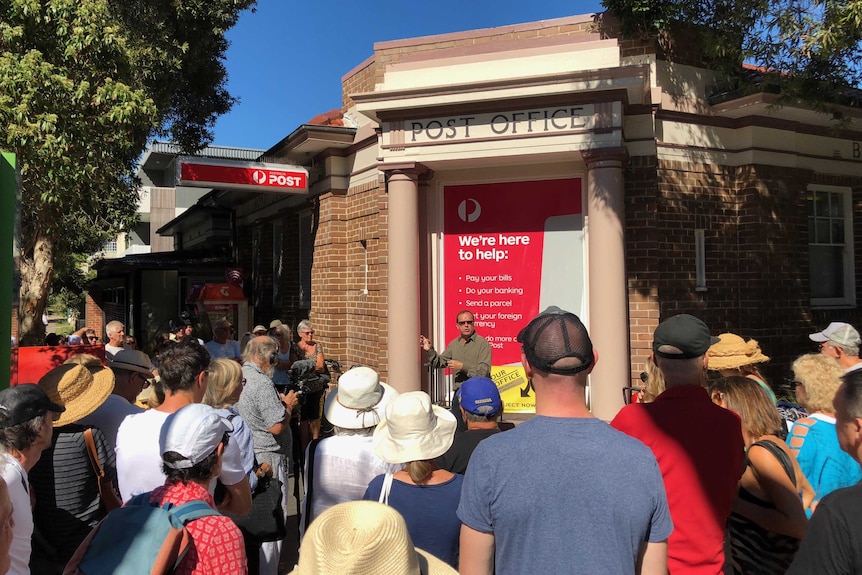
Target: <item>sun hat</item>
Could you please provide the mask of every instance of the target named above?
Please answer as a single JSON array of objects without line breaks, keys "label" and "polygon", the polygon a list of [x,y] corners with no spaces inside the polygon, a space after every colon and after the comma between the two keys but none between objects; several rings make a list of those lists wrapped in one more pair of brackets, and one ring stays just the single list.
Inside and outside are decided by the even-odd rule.
[{"label": "sun hat", "polygon": [[809,334],[809,339],[816,342],[821,343],[827,342],[833,334],[842,328],[851,327],[850,324],[843,322],[831,322],[823,331],[815,333]]},{"label": "sun hat", "polygon": [[63,406],[67,409],[53,425],[58,427],[73,423],[89,415],[102,405],[113,390],[114,386],[113,378],[100,377],[97,381],[87,367],[77,364],[65,364],[53,369],[46,374],[37,383],[53,402]]},{"label": "sun hat", "polygon": [[708,369],[713,370],[732,369],[740,367],[769,361],[769,357],[763,354],[757,341],[752,338],[746,342],[741,336],[731,333],[723,333],[718,336],[719,341],[709,348],[709,358]]},{"label": "sun hat", "polygon": [[302,541],[298,564],[290,575],[455,575],[457,571],[440,559],[414,546],[403,517],[393,508],[374,501],[353,501],[335,505],[326,510],[311,523]]},{"label": "sun hat", "polygon": [[482,376],[474,376],[464,381],[459,389],[458,393],[460,400],[460,405],[466,411],[475,415],[490,416],[496,415],[502,411],[503,406],[500,394],[496,385],[490,378]]},{"label": "sun hat", "polygon": [[201,462],[214,452],[223,439],[225,433],[233,430],[232,424],[217,413],[215,409],[205,404],[194,403],[186,406],[168,416],[161,429],[159,442],[160,452],[163,456],[167,452],[176,452],[184,458],[174,462],[163,461],[165,465],[174,469],[188,469]]},{"label": "sun hat", "polygon": [[284,323],[279,319],[275,319],[270,322],[269,327],[271,329],[281,326]]},{"label": "sun hat", "polygon": [[[705,354],[711,346],[719,342],[719,338],[710,335],[707,325],[701,320],[689,314],[678,314],[667,319],[659,324],[653,335],[653,351],[657,356],[669,359],[689,359],[699,357]],[[676,348],[670,350],[666,348]]]},{"label": "sun hat", "polygon": [[35,418],[43,415],[48,411],[63,413],[66,408],[51,401],[44,391],[35,384],[20,384],[0,391],[0,428],[4,429],[21,424]]},{"label": "sun hat", "polygon": [[113,370],[122,370],[140,373],[146,375],[151,379],[152,375],[153,366],[149,357],[144,352],[137,350],[123,349],[116,354],[110,359],[107,362],[108,367]]},{"label": "sun hat", "polygon": [[386,406],[384,420],[379,423],[373,434],[374,452],[386,462],[395,464],[433,459],[445,453],[452,445],[457,422],[454,415],[442,407],[431,404],[430,396],[422,391],[401,393]]},{"label": "sun hat", "polygon": [[113,389],[115,382],[115,374],[109,369],[103,366],[100,358],[91,354],[83,353],[79,353],[68,357],[62,364],[75,364],[84,366],[89,370],[94,379],[95,385],[101,388],[103,386],[109,386]]},{"label": "sun hat", "polygon": [[257,332],[264,332],[260,335],[265,335],[268,330],[265,326],[261,325],[257,325],[253,328],[252,333],[256,335],[259,333]]},{"label": "sun hat", "polygon": [[379,377],[376,371],[368,367],[356,367],[349,370],[340,376],[335,392],[328,394],[325,402],[324,411],[327,419],[331,424],[344,429],[363,429],[376,426],[383,418],[385,408],[398,393],[395,389],[384,383],[379,382]]},{"label": "sun hat", "polygon": [[524,354],[531,366],[543,372],[566,375],[572,375],[587,369],[593,364],[594,358],[592,342],[584,325],[576,315],[552,305],[533,319],[518,334],[517,341],[521,343]]}]

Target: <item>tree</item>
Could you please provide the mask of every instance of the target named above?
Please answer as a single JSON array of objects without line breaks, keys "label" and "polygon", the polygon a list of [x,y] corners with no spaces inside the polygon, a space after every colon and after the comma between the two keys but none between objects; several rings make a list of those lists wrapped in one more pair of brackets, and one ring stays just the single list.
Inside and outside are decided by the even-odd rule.
[{"label": "tree", "polygon": [[22,343],[40,343],[44,329],[40,319],[45,308],[57,261],[66,261],[72,254],[96,252],[110,238],[134,225],[138,197],[133,167],[149,139],[156,136],[170,137],[189,153],[210,142],[215,118],[229,110],[235,101],[225,89],[226,75],[223,60],[228,43],[224,36],[245,9],[254,8],[255,0],[0,0],[0,127],[0,147],[18,153],[22,177],[19,331]]},{"label": "tree", "polygon": [[771,91],[779,94],[779,103],[802,102],[821,111],[832,111],[833,104],[859,105],[859,90],[862,80],[862,0],[659,0],[603,0],[603,6],[620,18],[624,32],[661,36],[673,33],[673,27],[680,23],[698,26],[703,42],[702,47],[709,66],[725,73],[731,89]]}]

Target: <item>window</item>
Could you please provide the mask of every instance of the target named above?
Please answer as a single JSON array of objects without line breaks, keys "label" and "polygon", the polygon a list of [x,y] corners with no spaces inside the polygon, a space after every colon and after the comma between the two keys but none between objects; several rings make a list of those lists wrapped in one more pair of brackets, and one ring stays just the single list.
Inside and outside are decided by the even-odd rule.
[{"label": "window", "polygon": [[851,197],[850,189],[831,186],[810,186],[807,193],[809,260],[809,283],[811,295],[812,306],[855,306],[855,294]]},{"label": "window", "polygon": [[302,309],[311,309],[311,275],[313,255],[313,245],[314,241],[312,211],[304,211],[298,215],[299,264],[298,274],[299,280],[299,307]]},{"label": "window", "polygon": [[110,253],[118,252],[117,251],[118,245],[116,239],[109,241],[105,243],[104,247],[104,251]]},{"label": "window", "polygon": [[283,287],[282,283],[283,275],[283,260],[284,256],[283,249],[283,225],[281,220],[272,222],[273,237],[272,250],[272,305],[276,308],[280,308],[283,302]]}]

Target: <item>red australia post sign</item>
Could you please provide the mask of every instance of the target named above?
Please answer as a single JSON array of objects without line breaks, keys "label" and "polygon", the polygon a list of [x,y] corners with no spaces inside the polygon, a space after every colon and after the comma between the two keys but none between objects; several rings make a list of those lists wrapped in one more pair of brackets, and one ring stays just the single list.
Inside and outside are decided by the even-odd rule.
[{"label": "red australia post sign", "polygon": [[308,186],[308,175],[305,168],[275,164],[220,160],[216,161],[200,158],[183,157],[178,159],[178,184],[184,186],[242,190],[296,193],[306,193]]},{"label": "red australia post sign", "polygon": [[444,189],[444,318],[446,343],[458,336],[454,318],[458,310],[467,309],[474,313],[476,331],[488,340],[492,349],[492,377],[500,389],[506,412],[522,412],[535,410],[535,397],[521,367],[520,346],[516,341],[517,333],[540,311],[551,304],[582,315],[584,282],[582,194],[580,178],[538,181],[449,186]]}]

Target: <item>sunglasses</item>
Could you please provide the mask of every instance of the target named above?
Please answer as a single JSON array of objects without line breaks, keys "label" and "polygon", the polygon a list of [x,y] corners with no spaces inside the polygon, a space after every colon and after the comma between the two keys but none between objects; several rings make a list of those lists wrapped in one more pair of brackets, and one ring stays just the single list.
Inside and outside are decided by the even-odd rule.
[{"label": "sunglasses", "polygon": [[474,324],[474,320],[467,320],[463,321],[457,321],[458,325],[472,325]]}]

